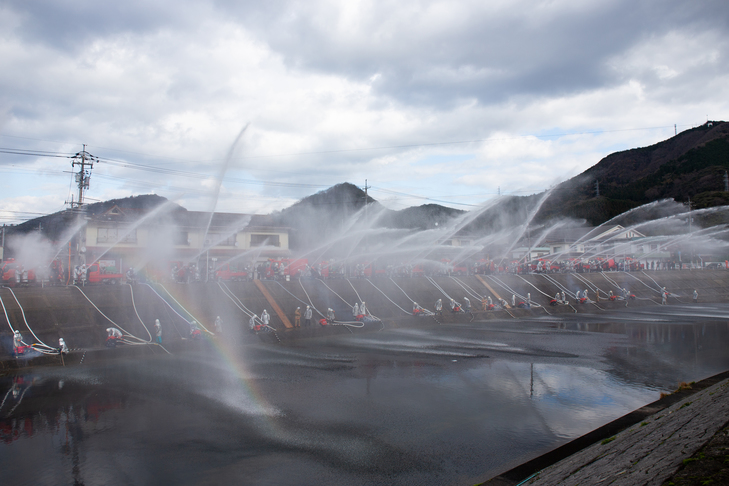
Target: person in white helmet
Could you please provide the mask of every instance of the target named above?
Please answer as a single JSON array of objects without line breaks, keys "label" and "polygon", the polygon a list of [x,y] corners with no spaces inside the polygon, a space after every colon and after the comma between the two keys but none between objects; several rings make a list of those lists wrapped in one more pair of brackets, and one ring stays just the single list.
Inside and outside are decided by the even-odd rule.
[{"label": "person in white helmet", "polygon": [[13,349],[16,356],[24,353],[22,337],[21,333],[17,330],[15,330],[13,336]]},{"label": "person in white helmet", "polygon": [[309,328],[311,324],[311,320],[313,316],[313,312],[310,306],[308,304],[304,314],[305,322],[304,326]]},{"label": "person in white helmet", "polygon": [[69,349],[66,344],[63,338],[59,338],[59,353],[62,354],[67,354],[69,353]]},{"label": "person in white helmet", "polygon": [[327,316],[326,318],[329,323],[332,323],[335,319],[335,314],[333,309],[329,308],[327,310]]},{"label": "person in white helmet", "polygon": [[352,312],[355,319],[360,315],[359,306],[359,304],[355,302]]},{"label": "person in white helmet", "polygon": [[366,306],[364,301],[363,301],[360,306],[360,314],[366,316],[367,314]]},{"label": "person in white helmet", "polygon": [[155,325],[154,323],[155,332],[155,336],[157,344],[162,344],[162,333],[161,324],[159,320],[160,319],[155,319]]},{"label": "person in white helmet", "polygon": [[269,325],[270,319],[270,315],[268,314],[266,309],[264,309],[261,316],[261,320],[262,324],[264,327],[268,327]]},{"label": "person in white helmet", "polygon": [[218,334],[222,334],[223,332],[223,322],[220,316],[216,316],[214,323],[215,332]]},{"label": "person in white helmet", "polygon": [[202,332],[200,329],[196,320],[193,320],[191,324],[190,325],[190,338],[194,340],[198,339],[202,336]]},{"label": "person in white helmet", "polygon": [[106,344],[107,347],[115,347],[121,341],[123,336],[120,330],[114,327],[106,328],[107,335]]},{"label": "person in white helmet", "polygon": [[471,312],[471,304],[470,299],[469,299],[466,297],[464,297],[464,305],[463,303],[464,312],[469,313]]},{"label": "person in white helmet", "polygon": [[249,322],[250,331],[252,332],[256,330],[257,325],[257,321],[258,316],[254,314],[250,319]]}]

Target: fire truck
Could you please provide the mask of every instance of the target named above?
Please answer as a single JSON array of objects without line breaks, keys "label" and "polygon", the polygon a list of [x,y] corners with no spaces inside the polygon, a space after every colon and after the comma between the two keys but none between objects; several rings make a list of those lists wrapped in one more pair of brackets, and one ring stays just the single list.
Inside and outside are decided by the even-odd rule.
[{"label": "fire truck", "polygon": [[247,264],[243,263],[227,263],[219,267],[215,272],[215,278],[221,280],[226,280],[239,281],[250,280],[252,276]]},{"label": "fire truck", "polygon": [[124,274],[116,273],[116,267],[107,267],[101,266],[98,262],[89,266],[87,269],[86,281],[89,283],[98,283],[111,284],[113,285],[121,282]]},{"label": "fire truck", "polygon": [[22,264],[18,263],[12,258],[4,261],[1,265],[0,270],[1,279],[3,285],[13,286],[33,284],[36,280],[36,274],[35,269],[25,269]]}]

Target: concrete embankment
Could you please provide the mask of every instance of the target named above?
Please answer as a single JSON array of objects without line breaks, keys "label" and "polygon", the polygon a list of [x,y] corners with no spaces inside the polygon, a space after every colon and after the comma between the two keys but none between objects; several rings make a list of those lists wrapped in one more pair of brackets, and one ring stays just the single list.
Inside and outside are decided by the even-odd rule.
[{"label": "concrete embankment", "polygon": [[[50,346],[56,346],[61,336],[72,349],[87,351],[104,346],[107,327],[116,326],[144,341],[151,341],[150,332],[156,318],[162,323],[164,345],[169,349],[184,347],[189,334],[189,321],[194,319],[211,332],[216,315],[223,317],[225,333],[240,341],[264,339],[275,340],[270,336],[255,336],[247,332],[250,313],[260,314],[267,309],[279,340],[298,339],[323,333],[365,332],[390,327],[417,327],[493,319],[508,319],[560,313],[598,313],[624,307],[627,302],[619,300],[612,302],[605,299],[609,292],[625,288],[636,295],[636,300],[627,301],[628,306],[651,306],[660,304],[659,288],[664,287],[672,294],[668,303],[689,303],[694,289],[698,290],[700,302],[726,302],[729,298],[729,272],[718,270],[693,272],[665,271],[656,272],[485,276],[390,278],[276,281],[178,284],[121,286],[107,285],[88,286],[83,288],[63,287],[0,289],[0,296],[7,312],[7,322],[0,327],[0,341],[4,360],[12,359],[12,329],[20,330],[26,342],[37,342],[31,333]],[[368,311],[381,320],[361,327],[329,326],[323,328],[315,324],[328,307],[334,309],[338,321],[352,322],[351,305],[366,301]],[[513,293],[520,302],[529,294],[534,306],[530,309],[513,309],[482,312],[479,298],[489,296],[494,300],[502,298],[511,303]],[[570,305],[550,306],[549,302],[557,292],[566,291],[567,295],[586,288],[593,302],[599,289],[601,301],[579,305],[569,296]],[[294,330],[286,327],[283,317],[292,322],[297,306],[303,311],[308,304],[316,308],[312,327]],[[443,317],[416,317],[411,316],[414,301],[432,312],[436,299],[443,299]],[[465,296],[471,300],[475,316],[449,313],[448,302],[451,297],[463,304]]]},{"label": "concrete embankment", "polygon": [[[599,484],[624,485],[660,485],[670,478],[700,449],[729,424],[729,371],[689,386],[610,423],[557,449],[502,474],[482,484],[489,486],[533,485],[538,486]],[[703,484],[715,484],[709,476]]]}]

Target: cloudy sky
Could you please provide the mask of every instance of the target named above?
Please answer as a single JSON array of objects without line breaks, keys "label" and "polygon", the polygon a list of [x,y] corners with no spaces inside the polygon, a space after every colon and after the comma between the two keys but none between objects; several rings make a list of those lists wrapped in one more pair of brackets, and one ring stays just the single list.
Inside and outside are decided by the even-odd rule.
[{"label": "cloudy sky", "polygon": [[168,197],[190,209],[266,213],[342,181],[371,186],[371,195],[393,209],[433,202],[468,209],[498,195],[535,193],[587,169],[611,152],[653,144],[681,131],[711,120],[729,120],[729,4],[726,0],[504,1],[401,1],[175,0],[107,2],[95,0],[0,0],[0,222],[15,222],[62,209],[75,191],[70,156],[83,148],[100,159],[93,168],[87,201],[152,193]]}]

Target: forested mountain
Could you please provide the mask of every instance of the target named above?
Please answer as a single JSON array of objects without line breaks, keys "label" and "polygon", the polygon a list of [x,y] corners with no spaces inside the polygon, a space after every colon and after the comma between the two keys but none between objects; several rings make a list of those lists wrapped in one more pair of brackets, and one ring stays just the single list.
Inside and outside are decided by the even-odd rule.
[{"label": "forested mountain", "polygon": [[[613,153],[603,159],[580,175],[561,184],[555,189],[536,219],[543,220],[563,216],[582,218],[595,225],[599,224],[629,209],[660,199],[670,198],[683,202],[691,198],[694,209],[729,204],[729,193],[724,192],[724,174],[729,168],[729,122],[715,121],[680,133],[669,139],[651,146]],[[599,198],[597,194],[596,182],[599,188]]]}]

